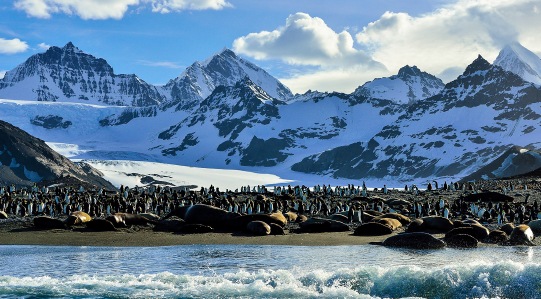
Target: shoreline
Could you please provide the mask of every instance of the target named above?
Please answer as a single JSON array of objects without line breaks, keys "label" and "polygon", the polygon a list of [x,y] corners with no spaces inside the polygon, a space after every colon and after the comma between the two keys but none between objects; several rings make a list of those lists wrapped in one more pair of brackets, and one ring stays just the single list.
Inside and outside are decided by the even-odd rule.
[{"label": "shoreline", "polygon": [[252,236],[227,232],[216,232],[197,234],[177,234],[169,232],[155,232],[149,226],[136,231],[128,230],[122,230],[114,232],[104,232],[54,229],[50,230],[38,230],[30,228],[21,228],[9,230],[0,229],[0,245],[31,245],[62,246],[88,246],[121,247],[144,247],[190,245],[265,245],[288,246],[331,246],[354,245],[367,245],[371,242],[380,242],[392,235],[376,236],[355,236],[352,231],[344,232],[309,233],[288,233],[284,235]]}]

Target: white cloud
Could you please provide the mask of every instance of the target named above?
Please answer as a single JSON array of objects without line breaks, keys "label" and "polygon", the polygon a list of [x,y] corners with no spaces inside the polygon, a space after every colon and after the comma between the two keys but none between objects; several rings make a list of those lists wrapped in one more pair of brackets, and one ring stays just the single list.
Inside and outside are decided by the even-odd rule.
[{"label": "white cloud", "polygon": [[0,79],[3,79],[7,71],[4,71],[0,70]]},{"label": "white cloud", "polygon": [[16,0],[14,3],[15,8],[24,11],[31,17],[44,18],[50,18],[52,14],[61,13],[72,15],[76,15],[84,19],[92,19],[96,20],[109,19],[121,19],[130,7],[140,8],[150,3],[154,12],[166,13],[174,11],[191,10],[220,9],[232,6],[227,1],[223,0]]},{"label": "white cloud", "polygon": [[532,51],[541,51],[541,45],[538,30],[541,26],[541,17],[540,12],[541,4],[539,0],[460,0],[441,8],[431,13],[415,17],[402,13],[387,12],[378,20],[367,25],[356,37],[357,42],[369,48],[374,59],[383,62],[393,73],[406,64],[415,65],[426,71],[435,74],[449,75],[446,80],[454,79],[458,68],[462,69],[470,63],[480,54],[488,60],[492,61],[504,45],[517,40]]},{"label": "white cloud", "polygon": [[173,62],[165,61],[155,61],[140,60],[138,63],[145,66],[158,67],[162,67],[174,69],[181,69],[186,67]]},{"label": "white cloud", "polygon": [[42,50],[48,50],[51,46],[47,44],[43,43],[39,43],[41,44],[38,44],[38,47]]},{"label": "white cloud", "polygon": [[209,9],[214,10],[220,10],[229,7],[233,7],[230,3],[224,0],[152,0],[152,6],[154,12],[167,13],[174,11],[193,10],[205,10]]},{"label": "white cloud", "polygon": [[27,43],[16,38],[14,39],[9,40],[1,38],[0,39],[0,54],[13,54],[22,52],[26,51],[29,47]]},{"label": "white cloud", "polygon": [[[354,48],[354,41],[350,33],[346,31],[338,33],[329,27],[321,18],[313,17],[304,13],[296,13],[287,18],[286,25],[270,32],[264,31],[257,33],[251,33],[235,40],[233,44],[234,51],[260,60],[277,59],[292,65],[307,65],[320,67],[317,72],[305,75],[297,75],[291,78],[282,80],[293,90],[299,92],[308,89],[343,91],[351,91],[366,81],[354,81],[366,74],[375,72],[380,73],[386,70],[385,66],[369,57],[364,51]],[[329,89],[323,88],[321,83],[332,80],[336,85]],[[339,77],[345,80],[335,80]],[[355,74],[353,78],[348,75]],[[339,74],[349,74],[344,76]]]}]

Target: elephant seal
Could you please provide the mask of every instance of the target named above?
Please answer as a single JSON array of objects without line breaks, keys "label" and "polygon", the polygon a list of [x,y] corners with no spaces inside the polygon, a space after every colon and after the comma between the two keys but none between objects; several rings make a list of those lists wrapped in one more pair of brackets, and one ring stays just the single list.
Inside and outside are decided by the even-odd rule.
[{"label": "elephant seal", "polygon": [[95,218],[85,223],[87,228],[97,231],[114,231],[118,230],[116,228],[111,221],[105,219]]},{"label": "elephant seal", "polygon": [[411,223],[411,219],[408,217],[398,213],[388,213],[375,217],[372,220],[372,221],[383,218],[389,218],[398,220],[403,225],[409,225],[407,224]]},{"label": "elephant seal", "polygon": [[135,225],[146,225],[149,223],[156,224],[159,222],[152,220],[148,219],[145,217],[138,214],[124,213],[115,213],[115,214],[106,218],[106,220],[108,220],[112,222],[115,226],[116,227],[121,227]]},{"label": "elephant seal", "polygon": [[285,233],[284,228],[279,225],[278,225],[274,223],[270,223],[269,225],[271,229],[270,235],[285,235]]},{"label": "elephant seal", "polygon": [[198,224],[185,224],[181,226],[180,226],[176,232],[175,230],[175,233],[182,234],[197,234],[208,233],[213,231],[215,230],[211,227],[206,225]]},{"label": "elephant seal", "polygon": [[534,236],[533,232],[529,226],[524,224],[520,224],[514,228],[509,238],[509,244],[514,245],[523,245],[536,246],[533,242]]},{"label": "elephant seal", "polygon": [[446,233],[454,228],[453,222],[446,218],[439,216],[428,216],[421,218],[422,222],[420,226],[416,227],[418,232],[437,233]]},{"label": "elephant seal", "polygon": [[298,216],[297,213],[291,211],[284,213],[285,218],[290,222],[296,222]]},{"label": "elephant seal", "polygon": [[159,221],[160,219],[161,218],[157,215],[152,213],[141,213],[137,214],[148,219],[151,220],[155,221]]},{"label": "elephant seal", "polygon": [[349,223],[349,221],[348,217],[341,214],[334,214],[330,216],[329,219],[337,221],[344,223]]},{"label": "elephant seal", "polygon": [[516,226],[512,223],[507,223],[503,225],[498,229],[504,231],[509,237]]},{"label": "elephant seal", "polygon": [[399,247],[417,249],[438,249],[443,248],[447,245],[445,242],[432,236],[431,234],[422,232],[414,232],[410,233],[404,233],[392,236],[383,241],[382,244],[383,246],[394,247]]},{"label": "elephant seal", "polygon": [[9,218],[6,212],[4,211],[0,211],[0,219],[7,219]]},{"label": "elephant seal", "polygon": [[219,228],[227,225],[227,221],[228,221],[241,215],[240,214],[227,211],[213,206],[202,204],[198,204],[191,206],[186,210],[183,218],[187,223],[196,224],[201,224],[209,226],[215,228]]},{"label": "elephant seal", "polygon": [[310,218],[304,222],[300,223],[300,227],[301,231],[306,232],[334,232],[349,231],[349,226],[341,222],[329,219],[325,219],[316,217],[312,217],[314,218]]},{"label": "elephant seal", "polygon": [[165,220],[169,218],[174,216],[184,219],[186,212],[191,206],[184,206],[180,207],[177,207],[169,212],[169,213],[161,218],[163,220]]},{"label": "elephant seal", "polygon": [[464,234],[469,235],[475,238],[476,240],[481,241],[485,240],[489,235],[489,230],[484,227],[480,225],[472,225],[470,226],[466,226],[455,228],[446,233],[445,237],[446,239],[459,234]]},{"label": "elephant seal", "polygon": [[500,230],[494,230],[490,232],[488,237],[486,241],[487,243],[496,244],[501,244],[507,242],[509,239],[509,237],[504,231]]},{"label": "elephant seal", "polygon": [[383,224],[389,226],[393,231],[401,227],[402,227],[402,223],[396,219],[390,218],[381,218],[377,217],[371,222],[375,222]]},{"label": "elephant seal", "polygon": [[262,221],[256,220],[248,223],[246,227],[247,231],[254,235],[258,236],[262,236],[269,235],[271,232],[271,227],[266,223]]},{"label": "elephant seal", "polygon": [[[477,248],[479,243],[477,239],[469,234],[454,234],[449,237],[445,237],[445,241],[449,247],[466,248]],[[450,231],[451,232],[454,230]]]},{"label": "elephant seal", "polygon": [[529,222],[528,225],[534,233],[536,235],[537,235],[541,234],[541,219],[537,219]]},{"label": "elephant seal", "polygon": [[370,222],[362,224],[356,228],[353,234],[356,236],[378,236],[392,234],[393,230],[389,226],[376,222]]},{"label": "elephant seal", "polygon": [[65,222],[58,219],[47,216],[38,216],[33,219],[33,224],[35,228],[40,229],[65,229],[66,227]]},{"label": "elephant seal", "polygon": [[273,223],[283,227],[287,224],[287,220],[282,213],[273,213],[269,214],[255,214],[243,215],[236,217],[232,219],[228,222],[228,226],[235,229],[244,229],[249,222],[256,221],[262,221],[268,224]]},{"label": "elephant seal", "polygon": [[162,220],[158,221],[158,223],[154,226],[153,230],[155,231],[172,232],[178,232],[180,228],[186,224],[184,220],[178,217],[172,215],[172,219]]},{"label": "elephant seal", "polygon": [[80,211],[75,211],[71,213],[65,221],[66,225],[68,226],[79,225],[83,224],[92,220],[92,217],[88,214],[84,212]]},{"label": "elephant seal", "polygon": [[406,227],[406,232],[422,232],[423,228],[423,223],[424,221],[420,218],[418,218],[414,220]]},{"label": "elephant seal", "polygon": [[308,219],[308,217],[304,215],[298,215],[297,219],[296,219],[295,223],[302,223],[307,221]]}]

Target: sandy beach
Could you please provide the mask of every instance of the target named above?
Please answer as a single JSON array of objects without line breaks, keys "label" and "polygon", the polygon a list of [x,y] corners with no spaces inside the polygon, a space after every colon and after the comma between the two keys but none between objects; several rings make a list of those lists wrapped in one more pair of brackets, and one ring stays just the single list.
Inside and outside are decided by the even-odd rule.
[{"label": "sandy beach", "polygon": [[114,232],[103,232],[87,231],[83,228],[76,228],[69,230],[60,229],[44,230],[37,230],[33,228],[30,219],[10,219],[8,220],[0,220],[0,245],[47,245],[70,246],[170,246],[177,245],[210,244],[222,245],[229,244],[260,245],[322,246],[355,245],[364,245],[374,241],[382,241],[391,235],[371,237],[354,236],[352,232],[304,233],[290,233],[286,230],[286,235],[251,236],[227,232],[217,232],[198,234],[177,234],[169,232],[161,232],[153,231],[151,226],[136,226],[126,229],[120,229]]}]

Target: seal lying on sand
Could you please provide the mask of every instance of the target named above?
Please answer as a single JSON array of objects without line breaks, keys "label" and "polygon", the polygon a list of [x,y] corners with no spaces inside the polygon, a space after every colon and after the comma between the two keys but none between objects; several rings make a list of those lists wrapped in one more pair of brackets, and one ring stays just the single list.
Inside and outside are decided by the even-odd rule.
[{"label": "seal lying on sand", "polygon": [[257,221],[252,221],[248,223],[246,227],[247,231],[248,231],[254,235],[258,236],[262,236],[269,235],[271,232],[271,227],[266,223],[265,222],[256,220]]},{"label": "seal lying on sand", "polygon": [[112,222],[115,227],[122,227],[134,225],[147,225],[148,223],[157,224],[157,221],[151,220],[143,216],[138,214],[124,213],[115,213],[115,214],[107,217],[106,220],[108,220]]},{"label": "seal lying on sand", "polygon": [[33,224],[35,228],[40,229],[65,229],[66,227],[64,222],[58,219],[47,216],[38,216],[33,219]]},{"label": "seal lying on sand", "polygon": [[303,232],[334,232],[349,231],[349,226],[341,222],[329,219],[320,218],[316,217],[313,217],[304,222],[300,223],[300,227]]},{"label": "seal lying on sand", "polygon": [[105,219],[95,218],[85,223],[87,228],[88,228],[95,231],[116,231],[116,227],[113,224],[113,223]]},{"label": "seal lying on sand", "polygon": [[210,226],[216,229],[221,228],[228,225],[228,221],[241,215],[240,214],[227,211],[213,206],[202,204],[196,204],[186,209],[183,219],[188,223],[197,224],[201,224],[205,225]]},{"label": "seal lying on sand", "polygon": [[429,216],[417,219],[409,224],[406,231],[409,232],[416,232],[437,233],[446,233],[454,228],[453,222],[446,218],[439,216]]},{"label": "seal lying on sand", "polygon": [[356,236],[379,236],[383,235],[392,234],[393,230],[388,226],[377,222],[368,222],[370,223],[365,223],[361,225],[355,229],[354,234]]},{"label": "seal lying on sand", "polygon": [[449,247],[468,248],[477,248],[479,243],[477,239],[474,237],[468,234],[454,234],[448,237],[445,237],[445,241]]},{"label": "seal lying on sand", "polygon": [[389,237],[380,244],[384,246],[409,248],[418,249],[437,249],[444,248],[447,244],[441,240],[436,238],[430,234],[421,232],[415,232],[411,233],[404,233]]},{"label": "seal lying on sand", "polygon": [[514,228],[509,238],[509,244],[514,245],[523,245],[536,246],[533,242],[534,236],[533,232],[529,226],[524,224],[520,224]]},{"label": "seal lying on sand", "polygon": [[88,214],[84,212],[80,211],[75,211],[71,213],[65,221],[65,222],[67,226],[78,225],[83,224],[92,220],[92,217]]}]

